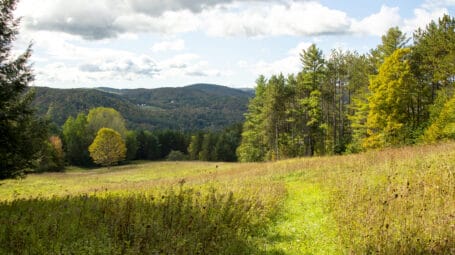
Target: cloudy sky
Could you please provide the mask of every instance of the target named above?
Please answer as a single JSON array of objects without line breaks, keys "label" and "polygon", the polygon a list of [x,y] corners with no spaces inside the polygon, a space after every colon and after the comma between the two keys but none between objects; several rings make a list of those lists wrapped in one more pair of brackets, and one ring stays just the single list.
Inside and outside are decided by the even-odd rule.
[{"label": "cloudy sky", "polygon": [[269,76],[276,73],[292,73],[300,70],[299,53],[313,42],[327,54],[334,48],[357,51],[363,53],[376,46],[380,41],[380,37],[389,27],[398,26],[410,35],[418,27],[424,27],[428,22],[445,14],[455,14],[455,0],[360,0],[350,1],[328,0],[137,0],[20,0],[16,15],[22,17],[21,29],[16,48],[18,53],[32,40],[34,53],[32,59],[36,76],[34,85],[63,88],[108,86],[118,88],[137,88],[176,87],[200,82],[212,83],[234,87],[252,87],[259,74]]}]

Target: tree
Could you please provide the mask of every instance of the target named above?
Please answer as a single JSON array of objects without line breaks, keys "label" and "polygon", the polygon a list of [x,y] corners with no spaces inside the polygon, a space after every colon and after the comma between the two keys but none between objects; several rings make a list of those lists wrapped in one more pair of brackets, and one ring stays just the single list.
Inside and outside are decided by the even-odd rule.
[{"label": "tree", "polygon": [[445,139],[455,139],[455,93],[451,99],[446,102],[444,106],[440,111],[438,118],[434,120],[434,121],[425,132],[424,137],[425,142],[432,142]]},{"label": "tree", "polygon": [[138,142],[137,137],[137,133],[133,131],[128,131],[127,134],[126,140],[125,142],[127,150],[127,154],[126,156],[127,160],[132,160],[136,159],[136,157],[139,145]]},{"label": "tree", "polygon": [[405,48],[410,39],[397,27],[393,27],[388,30],[386,34],[381,37],[382,43],[376,47],[378,48],[372,50],[370,54],[373,62],[378,70],[386,58],[393,54],[397,49]]},{"label": "tree", "polygon": [[215,148],[216,144],[218,138],[216,134],[209,132],[210,133],[206,133],[203,137],[203,140],[201,150],[199,154],[199,160],[204,161],[217,161]]},{"label": "tree", "polygon": [[371,77],[370,87],[371,95],[369,99],[369,112],[367,121],[368,133],[369,136],[364,140],[364,148],[380,148],[385,146],[405,144],[412,142],[412,131],[419,125],[418,121],[416,108],[417,104],[415,95],[417,94],[414,78],[411,72],[410,62],[409,64],[410,48],[396,50],[391,56],[387,57],[381,66],[378,75]]},{"label": "tree", "polygon": [[248,110],[245,116],[241,141],[240,145],[237,149],[237,156],[240,162],[253,162],[262,161],[265,159],[265,155],[267,148],[264,137],[265,137],[264,108],[263,109],[265,94],[265,90],[267,85],[267,81],[264,76],[261,76],[256,80],[255,97],[251,99],[248,105]]},{"label": "tree", "polygon": [[89,133],[95,136],[99,129],[104,128],[110,128],[116,131],[120,134],[124,141],[126,141],[127,135],[127,130],[125,125],[125,121],[122,116],[119,112],[112,108],[101,107],[97,107],[90,110],[87,116],[87,129]]},{"label": "tree", "polygon": [[36,172],[46,172],[50,171],[54,172],[64,170],[64,156],[61,139],[57,136],[51,136],[47,142],[45,143],[46,145],[45,149],[41,155],[37,160],[37,165]]},{"label": "tree", "polygon": [[157,137],[157,136],[152,133],[148,131],[144,131],[142,130],[137,134],[137,138],[138,146],[136,155],[137,159],[156,160],[162,158],[161,155],[161,146]]},{"label": "tree", "polygon": [[120,134],[116,131],[112,129],[108,128],[101,128],[98,132],[93,142],[89,147],[90,156],[91,156],[95,163],[105,166],[109,166],[114,165],[121,161],[125,159],[126,155],[126,147],[124,142]]},{"label": "tree", "polygon": [[[12,45],[18,33],[19,20],[14,18],[13,15],[17,2],[16,0],[0,1],[0,145],[0,179],[15,177],[24,174],[26,171],[34,168],[34,162],[37,158],[44,147],[47,136],[47,131],[39,133],[46,126],[45,123],[35,119],[33,115],[33,111],[30,105],[34,95],[32,90],[25,93],[29,83],[33,80],[32,68],[28,61],[31,55],[31,44],[25,51],[25,52],[16,58],[11,56]],[[41,124],[45,125],[37,128],[36,127]]]},{"label": "tree", "polygon": [[323,125],[322,113],[325,109],[322,109],[322,98],[321,91],[326,68],[322,53],[313,43],[308,49],[303,51],[300,56],[303,67],[302,71],[298,76],[298,90],[297,95],[300,95],[299,101],[300,107],[299,111],[302,116],[304,142],[306,147],[306,155],[312,156],[317,152],[324,155],[325,151],[323,150],[325,139],[324,133],[325,125]]},{"label": "tree", "polygon": [[201,151],[202,147],[203,136],[204,136],[203,132],[199,132],[196,134],[191,136],[190,144],[188,148],[189,158],[192,160],[198,160],[199,158],[199,152]]},{"label": "tree", "polygon": [[63,141],[66,159],[70,164],[80,166],[87,166],[92,163],[90,157],[88,150],[89,146],[93,140],[93,137],[89,133],[87,129],[87,118],[85,114],[80,113],[75,120],[73,117],[69,117],[66,121],[63,126]]}]

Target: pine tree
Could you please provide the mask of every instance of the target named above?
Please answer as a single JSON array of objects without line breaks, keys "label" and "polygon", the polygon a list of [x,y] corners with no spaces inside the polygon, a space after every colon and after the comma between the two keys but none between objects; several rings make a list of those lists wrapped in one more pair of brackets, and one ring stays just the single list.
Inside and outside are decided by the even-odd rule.
[{"label": "pine tree", "polygon": [[117,164],[121,161],[125,159],[126,155],[126,147],[120,134],[116,131],[112,129],[106,128],[101,128],[98,132],[95,139],[89,148],[90,155],[95,163],[105,166],[109,166]]},{"label": "pine tree", "polygon": [[241,143],[237,150],[237,155],[240,162],[251,162],[262,161],[265,159],[265,155],[268,150],[265,140],[265,125],[264,108],[265,92],[267,84],[267,81],[264,76],[260,76],[256,82],[255,97],[249,101],[248,111],[245,115],[245,120],[243,128]]},{"label": "pine tree", "polygon": [[322,107],[322,96],[321,91],[326,68],[322,53],[316,46],[314,43],[308,49],[303,51],[300,55],[303,68],[302,72],[298,76],[299,87],[300,92],[296,92],[298,96],[302,96],[298,99],[300,106],[299,114],[302,114],[302,121],[304,125],[303,134],[305,140],[306,152],[306,156],[312,156],[316,153],[321,154],[325,153],[324,147],[325,141],[325,127],[322,117],[322,113],[324,110]]},{"label": "pine tree", "polygon": [[27,48],[23,54],[15,58],[11,54],[13,41],[15,40],[18,33],[18,28],[19,20],[13,17],[13,13],[16,7],[16,0],[5,0],[0,2],[0,179],[9,178],[21,175],[26,171],[34,168],[34,162],[46,145],[47,136],[46,123],[34,119],[33,111],[30,105],[33,98],[33,94],[32,90],[25,93],[29,84],[33,79],[32,69],[28,61],[31,55],[31,45]]}]

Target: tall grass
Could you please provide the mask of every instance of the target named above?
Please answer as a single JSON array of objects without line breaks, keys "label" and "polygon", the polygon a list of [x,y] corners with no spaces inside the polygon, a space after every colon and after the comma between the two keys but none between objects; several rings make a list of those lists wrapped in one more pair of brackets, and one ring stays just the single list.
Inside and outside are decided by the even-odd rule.
[{"label": "tall grass", "polygon": [[274,206],[266,206],[267,202],[253,197],[237,197],[233,193],[221,194],[214,190],[202,193],[191,189],[180,189],[176,191],[170,189],[162,193],[123,195],[123,196],[107,194],[45,199],[39,198],[28,200],[22,199],[0,203],[0,254],[202,254],[244,254],[259,253],[251,236],[265,230]]},{"label": "tall grass", "polygon": [[331,192],[331,203],[332,213],[336,219],[340,237],[345,245],[345,252],[351,254],[455,254],[455,149],[452,145],[438,148],[430,147],[437,150],[433,152],[427,148],[411,148],[391,150],[378,153],[370,153],[356,157],[358,167],[345,169],[344,171],[333,171],[328,179]]},{"label": "tall grass", "polygon": [[[0,254],[244,254],[298,254],[305,252],[324,254],[328,250],[345,254],[455,254],[455,143],[441,144],[375,151],[357,155],[285,160],[272,163],[236,164],[189,162],[148,163],[89,171],[74,170],[66,173],[33,175],[24,180],[0,182]],[[320,243],[330,239],[330,246]]]}]

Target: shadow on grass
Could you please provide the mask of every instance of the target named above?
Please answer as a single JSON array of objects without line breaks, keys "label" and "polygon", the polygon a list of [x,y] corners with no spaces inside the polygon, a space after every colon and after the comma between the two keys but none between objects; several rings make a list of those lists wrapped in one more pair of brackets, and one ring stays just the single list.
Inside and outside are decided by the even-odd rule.
[{"label": "shadow on grass", "polygon": [[[44,199],[40,198],[28,200],[23,199],[0,203],[0,254],[175,254],[265,254],[253,245],[251,237],[263,230],[264,214],[261,210],[261,206],[257,206],[257,201],[253,200],[235,198],[233,194],[219,194],[214,191],[203,194],[189,189],[180,191],[170,190],[156,195],[136,195],[118,196],[106,194],[102,197],[84,195],[73,197]],[[266,254],[284,254],[277,251]]]}]

